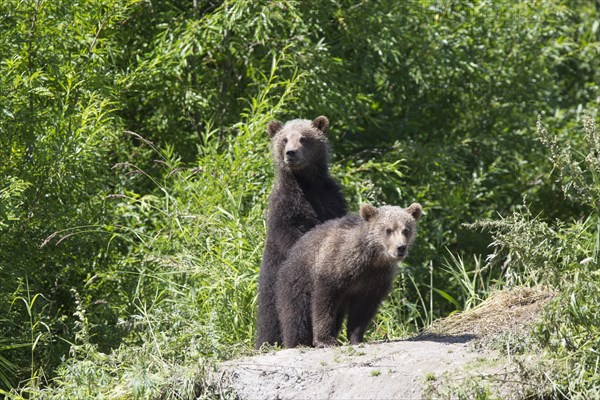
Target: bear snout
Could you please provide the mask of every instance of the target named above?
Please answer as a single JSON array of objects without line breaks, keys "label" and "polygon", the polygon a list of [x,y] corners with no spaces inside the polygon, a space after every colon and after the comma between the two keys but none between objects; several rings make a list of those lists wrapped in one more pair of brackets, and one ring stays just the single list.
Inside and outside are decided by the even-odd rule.
[{"label": "bear snout", "polygon": [[407,245],[406,245],[402,244],[404,245],[399,245],[396,250],[397,256],[399,258],[405,257],[407,253],[408,248]]},{"label": "bear snout", "polygon": [[304,160],[304,158],[302,152],[298,149],[286,149],[285,152],[285,163],[291,167],[301,167]]}]

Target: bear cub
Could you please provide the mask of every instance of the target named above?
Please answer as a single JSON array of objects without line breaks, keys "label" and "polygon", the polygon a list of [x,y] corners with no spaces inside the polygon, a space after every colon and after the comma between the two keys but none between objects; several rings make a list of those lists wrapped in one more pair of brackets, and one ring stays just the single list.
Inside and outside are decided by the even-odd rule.
[{"label": "bear cub", "polygon": [[330,176],[328,170],[328,146],[327,133],[330,121],[324,116],[319,116],[313,120],[295,119],[283,124],[277,121],[272,121],[268,124],[267,132],[271,138],[276,177],[273,189],[269,197],[266,240],[259,275],[259,299],[256,348],[260,348],[263,343],[282,343],[281,334],[275,303],[275,284],[277,272],[287,256],[289,250],[303,234],[322,222],[344,216],[348,210],[339,185]]},{"label": "bear cub", "polygon": [[351,215],[324,223],[316,227],[301,238],[290,251],[287,259],[278,273],[276,284],[276,304],[285,347],[290,348],[300,345],[322,347],[334,346],[343,321],[347,316],[347,336],[351,344],[362,343],[364,334],[378,307],[391,288],[397,264],[406,257],[416,235],[417,223],[422,214],[421,204],[413,203],[407,208],[392,206],[375,207],[363,204],[358,215]]}]

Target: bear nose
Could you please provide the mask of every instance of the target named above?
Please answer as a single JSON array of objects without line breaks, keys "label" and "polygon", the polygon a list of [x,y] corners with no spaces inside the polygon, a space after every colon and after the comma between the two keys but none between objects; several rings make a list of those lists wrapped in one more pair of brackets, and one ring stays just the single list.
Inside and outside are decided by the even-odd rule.
[{"label": "bear nose", "polygon": [[397,247],[397,253],[399,257],[402,257],[406,255],[407,247],[406,245],[401,245]]},{"label": "bear nose", "polygon": [[287,150],[286,153],[286,155],[290,157],[294,157],[296,154],[296,150]]}]

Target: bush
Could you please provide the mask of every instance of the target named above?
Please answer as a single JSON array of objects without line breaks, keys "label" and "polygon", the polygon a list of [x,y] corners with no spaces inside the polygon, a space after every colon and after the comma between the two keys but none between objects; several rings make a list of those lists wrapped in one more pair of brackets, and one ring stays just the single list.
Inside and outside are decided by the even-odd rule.
[{"label": "bush", "polygon": [[60,248],[41,246],[48,234],[66,227],[91,225],[104,221],[112,213],[103,196],[116,183],[105,174],[111,159],[124,154],[118,143],[118,133],[123,127],[114,115],[115,76],[112,66],[112,55],[117,51],[113,33],[128,12],[128,2],[93,1],[75,5],[70,2],[6,1],[0,5],[0,106],[0,196],[2,203],[0,214],[0,320],[0,351],[13,367],[8,375],[0,366],[0,390],[17,384],[26,378],[33,378],[32,385],[37,385],[45,373],[58,365],[69,348],[68,343],[58,338],[72,339],[72,325],[68,320],[76,308],[70,288],[82,289],[85,278],[108,261],[101,250],[105,243],[104,237],[93,235],[82,236],[76,241],[64,241]]},{"label": "bush", "polygon": [[587,217],[579,220],[546,222],[539,216],[533,217],[528,208],[498,221],[480,223],[475,226],[488,228],[492,231],[494,252],[488,259],[493,263],[501,263],[507,285],[544,285],[555,289],[559,293],[546,309],[543,319],[536,328],[537,338],[548,351],[548,356],[560,360],[566,367],[553,372],[557,392],[569,398],[581,396],[592,396],[600,390],[598,364],[600,360],[596,350],[599,344],[600,330],[598,310],[600,305],[599,277],[600,223],[598,181],[600,170],[598,159],[600,148],[600,136],[591,117],[587,116],[583,118],[583,145],[579,148],[560,141],[538,122],[538,133],[542,142],[548,146],[550,157],[556,169],[555,173],[566,197],[587,209]]}]

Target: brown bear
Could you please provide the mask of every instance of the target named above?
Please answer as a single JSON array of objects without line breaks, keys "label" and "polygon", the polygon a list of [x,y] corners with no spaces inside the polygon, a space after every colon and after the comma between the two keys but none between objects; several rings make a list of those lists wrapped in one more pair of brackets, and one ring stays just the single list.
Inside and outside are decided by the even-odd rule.
[{"label": "brown bear", "polygon": [[422,206],[414,202],[407,208],[388,206],[377,208],[367,205],[361,205],[360,215],[350,215],[319,225],[301,238],[290,251],[287,259],[279,271],[276,284],[276,298],[278,314],[282,329],[284,347],[292,348],[300,345],[322,347],[335,345],[343,320],[347,315],[347,337],[352,345],[362,342],[365,331],[376,312],[380,303],[388,293],[391,287],[397,263],[405,258],[415,238],[418,219],[422,216]]},{"label": "brown bear", "polygon": [[276,175],[276,180],[269,198],[267,222],[267,235],[259,277],[259,300],[256,348],[260,348],[263,343],[275,344],[282,343],[281,329],[278,321],[275,300],[275,283],[277,272],[285,259],[289,250],[301,236],[317,225],[331,219],[339,218],[347,213],[347,207],[339,185],[330,176],[328,170],[328,146],[327,133],[329,122],[326,117],[320,116],[311,121],[298,119],[289,121],[283,125],[277,121],[271,121],[268,125],[267,131],[271,138]]}]

